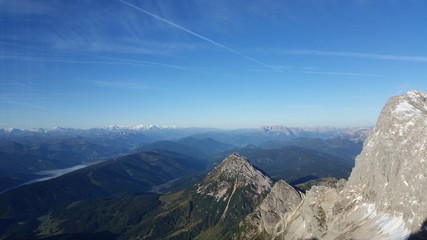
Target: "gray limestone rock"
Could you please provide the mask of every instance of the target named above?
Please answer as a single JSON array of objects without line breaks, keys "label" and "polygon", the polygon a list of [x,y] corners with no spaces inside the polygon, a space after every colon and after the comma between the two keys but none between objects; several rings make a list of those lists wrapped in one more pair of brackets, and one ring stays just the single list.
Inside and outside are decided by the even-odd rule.
[{"label": "gray limestone rock", "polygon": [[250,214],[245,220],[245,223],[250,230],[242,233],[242,238],[252,239],[254,236],[259,235],[274,236],[278,235],[286,229],[289,222],[291,222],[295,214],[298,210],[303,200],[303,194],[295,189],[283,180],[279,180],[274,186],[269,193],[257,208],[254,213]]},{"label": "gray limestone rock", "polygon": [[244,157],[234,153],[229,156],[211,172],[207,176],[198,186],[197,191],[198,193],[215,197],[218,202],[221,199],[225,201],[228,197],[226,193],[232,188],[236,188],[248,186],[252,188],[254,192],[260,194],[269,192],[272,185],[272,180],[253,167],[251,163]]},{"label": "gray limestone rock", "polygon": [[419,230],[423,222],[427,217],[427,94],[420,91],[411,91],[403,95],[392,97],[385,106],[382,111],[376,127],[365,142],[363,150],[356,160],[356,164],[349,179],[348,184],[359,186],[365,186],[362,197],[375,204],[377,210],[396,216],[401,216],[407,228],[413,232]]},{"label": "gray limestone rock", "polygon": [[[297,204],[297,197],[292,198],[292,191],[272,191],[253,215],[244,225],[255,226],[250,228],[267,239],[407,239],[410,234],[422,230],[427,231],[423,225],[427,217],[427,94],[420,91],[410,91],[404,95],[392,97],[383,108],[376,126],[366,140],[362,152],[356,159],[356,164],[347,183],[341,184],[337,187],[317,186],[308,191],[305,197],[301,197],[301,203]],[[286,204],[276,204],[285,200],[290,202]],[[251,237],[246,234],[247,240]]]}]

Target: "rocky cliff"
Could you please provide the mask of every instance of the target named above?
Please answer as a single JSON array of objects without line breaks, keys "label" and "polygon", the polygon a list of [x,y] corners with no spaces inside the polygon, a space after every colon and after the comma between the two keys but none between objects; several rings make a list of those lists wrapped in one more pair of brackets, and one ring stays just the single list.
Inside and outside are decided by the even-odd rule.
[{"label": "rocky cliff", "polygon": [[420,91],[411,91],[403,95],[391,98],[383,109],[374,130],[365,142],[363,150],[356,160],[356,165],[348,181],[349,185],[363,187],[362,197],[373,203],[379,211],[388,213],[395,216],[401,216],[406,228],[413,232],[419,230],[427,215],[427,137],[427,94]]},{"label": "rocky cliff", "polygon": [[[407,239],[411,233],[427,231],[423,223],[427,218],[427,177],[427,147],[427,94],[420,91],[411,91],[403,95],[391,98],[384,107],[375,128],[365,141],[363,151],[356,159],[356,164],[347,183],[340,182],[334,187],[316,186],[298,199],[297,194],[293,191],[274,191],[275,187],[252,215],[242,225],[252,230],[240,236],[250,239],[254,236],[261,236],[265,239]],[[427,235],[420,233],[421,238]]]},{"label": "rocky cliff", "polygon": [[303,201],[304,195],[282,180],[276,182],[276,183],[269,193],[253,213],[247,216],[245,221],[240,224],[247,230],[241,232],[237,238],[238,239],[244,238],[249,239],[260,238],[260,239],[278,236],[288,227],[288,223],[292,222],[293,218],[299,209]]}]

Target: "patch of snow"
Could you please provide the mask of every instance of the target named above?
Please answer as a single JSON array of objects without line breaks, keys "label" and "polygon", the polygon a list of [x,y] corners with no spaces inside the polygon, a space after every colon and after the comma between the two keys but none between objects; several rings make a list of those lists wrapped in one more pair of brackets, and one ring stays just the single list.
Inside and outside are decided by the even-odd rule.
[{"label": "patch of snow", "polygon": [[397,113],[406,113],[415,112],[416,110],[413,105],[407,102],[408,101],[404,101],[400,103],[399,103],[395,109],[394,112]]},{"label": "patch of snow", "polygon": [[406,239],[409,235],[410,233],[408,229],[406,229],[402,216],[397,216],[399,217],[389,215],[387,214],[383,214],[377,222],[381,228],[383,234],[391,239]]},{"label": "patch of snow", "polygon": [[381,239],[406,239],[410,235],[410,231],[406,228],[405,223],[403,219],[402,214],[398,213],[395,215],[385,213],[381,213],[377,212],[375,204],[369,203],[365,203],[360,207],[365,208],[366,213],[364,217],[367,220],[372,219],[375,224],[380,228]]}]

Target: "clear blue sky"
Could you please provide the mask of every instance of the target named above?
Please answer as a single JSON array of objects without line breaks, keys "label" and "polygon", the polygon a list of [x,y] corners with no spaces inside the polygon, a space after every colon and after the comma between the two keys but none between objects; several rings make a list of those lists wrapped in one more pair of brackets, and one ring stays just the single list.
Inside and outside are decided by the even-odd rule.
[{"label": "clear blue sky", "polygon": [[427,90],[427,1],[420,0],[348,1],[329,0],[251,1],[218,1],[196,0],[192,1],[78,0],[0,0],[0,128],[70,127],[87,128],[118,124],[130,125],[143,124],[230,128],[258,127],[262,125],[309,126],[373,126],[382,107],[389,97],[413,89]]}]

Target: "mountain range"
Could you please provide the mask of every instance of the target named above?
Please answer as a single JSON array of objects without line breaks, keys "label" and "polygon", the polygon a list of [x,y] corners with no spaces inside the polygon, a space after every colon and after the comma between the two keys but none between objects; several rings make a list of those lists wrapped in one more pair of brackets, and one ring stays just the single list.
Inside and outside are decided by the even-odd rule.
[{"label": "mountain range", "polygon": [[[83,165],[88,165],[116,157],[151,149],[173,151],[196,158],[211,159],[218,161],[228,153],[232,152],[236,149],[255,143],[264,148],[276,149],[285,146],[300,146],[304,148],[316,145],[307,142],[312,141],[319,141],[322,149],[335,148],[332,138],[339,142],[347,142],[348,146],[342,148],[342,144],[336,148],[343,150],[347,156],[332,154],[337,157],[349,162],[353,165],[354,157],[361,149],[362,140],[370,129],[366,128],[357,129],[353,128],[344,129],[332,128],[289,128],[281,126],[265,126],[259,129],[227,130],[210,129],[145,126],[141,125],[130,127],[115,125],[103,128],[82,129],[62,128],[24,130],[18,129],[0,129],[0,192],[30,182],[47,177],[45,173],[51,170],[63,169]],[[318,148],[307,148],[325,153],[331,153]]]},{"label": "mountain range", "polygon": [[[0,194],[0,239],[222,239],[425,239],[427,235],[426,177],[427,135],[427,94],[420,91],[411,91],[400,96],[392,97],[383,108],[377,123],[364,142],[362,152],[357,156],[354,165],[351,159],[356,153],[361,139],[342,134],[312,137],[303,134],[290,137],[290,131],[267,128],[252,135],[255,139],[241,144],[251,131],[246,130],[239,136],[232,132],[211,135],[207,137],[202,133],[179,139],[167,139],[141,144],[131,149],[134,153],[121,155],[49,180],[19,187]],[[305,191],[295,186],[300,178],[310,180],[330,176],[344,179],[316,184]],[[235,145],[225,141],[219,141],[220,136],[236,140]],[[26,149],[14,144],[9,148],[17,152]]]}]

